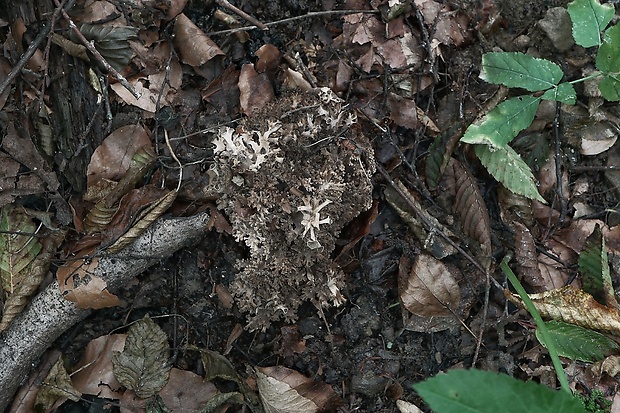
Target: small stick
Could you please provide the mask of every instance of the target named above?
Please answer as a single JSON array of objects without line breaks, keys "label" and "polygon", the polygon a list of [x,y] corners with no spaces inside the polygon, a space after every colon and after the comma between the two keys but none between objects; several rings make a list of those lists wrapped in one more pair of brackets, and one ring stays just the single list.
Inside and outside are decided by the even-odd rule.
[{"label": "small stick", "polygon": [[225,8],[235,13],[241,17],[254,25],[258,28],[262,30],[269,30],[267,26],[256,19],[235,6],[230,3],[226,0],[216,0],[216,3]]},{"label": "small stick", "polygon": [[[69,24],[70,28],[80,41],[106,69],[114,77],[138,100],[142,95],[136,91],[123,76],[110,65],[94,46],[91,42],[87,40],[77,27],[69,15],[62,9],[62,14]],[[60,1],[54,0],[54,3],[58,6]]]}]

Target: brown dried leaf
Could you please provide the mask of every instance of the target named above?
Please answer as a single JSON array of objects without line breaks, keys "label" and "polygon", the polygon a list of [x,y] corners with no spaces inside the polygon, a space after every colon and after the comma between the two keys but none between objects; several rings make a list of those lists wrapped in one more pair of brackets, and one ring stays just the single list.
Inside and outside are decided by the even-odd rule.
[{"label": "brown dried leaf", "polygon": [[35,406],[44,411],[49,411],[58,402],[63,402],[67,399],[78,402],[82,394],[73,387],[71,380],[63,364],[63,359],[61,356],[52,367],[50,371],[43,381],[42,387],[35,399]]},{"label": "brown dried leaf", "polygon": [[244,113],[249,116],[254,112],[263,108],[269,103],[273,101],[275,97],[272,84],[266,73],[257,73],[253,64],[243,64],[240,75],[238,86],[240,93],[240,98],[241,108]]},{"label": "brown dried leaf", "polygon": [[450,269],[440,261],[427,254],[421,254],[417,256],[405,285],[399,285],[399,295],[403,306],[412,313],[423,317],[440,316],[450,316],[458,308],[461,297],[460,289],[457,280],[462,275],[455,273],[456,269]]},{"label": "brown dried leaf", "polygon": [[295,371],[281,366],[257,368],[257,384],[264,409],[266,413],[317,413],[323,411],[334,411],[338,406],[342,405],[342,401],[336,394],[330,386],[323,382],[315,382]]},{"label": "brown dried leaf", "polygon": [[475,179],[466,168],[462,166],[460,162],[453,158],[451,158],[445,173],[447,180],[454,182],[455,198],[455,202],[453,208],[453,213],[458,216],[464,231],[467,235],[479,242],[482,253],[487,257],[491,255],[491,243],[490,220],[487,207],[483,199]]},{"label": "brown dried leaf", "polygon": [[174,45],[181,58],[181,61],[195,67],[200,66],[218,55],[224,55],[224,53],[204,32],[189,19],[185,14],[181,13],[175,18],[174,33]]},{"label": "brown dried leaf", "polygon": [[86,308],[97,309],[116,306],[120,304],[119,298],[108,291],[106,282],[101,278],[93,275],[99,261],[98,257],[86,257],[83,259],[77,259],[66,264],[58,268],[57,273],[57,277],[60,290],[66,300],[75,302],[78,308]]},{"label": "brown dried leaf", "polygon": [[[536,308],[543,318],[551,319],[577,325],[589,329],[620,335],[620,314],[614,309],[605,306],[599,303],[589,294],[581,290],[571,286],[567,286],[562,288],[553,290],[538,294],[531,294],[530,297]],[[509,291],[505,290],[505,296],[512,302],[522,308],[525,308],[520,298]]]},{"label": "brown dried leaf", "polygon": [[126,334],[111,334],[113,335],[102,336],[92,340],[87,344],[80,362],[74,368],[75,372],[72,377],[75,388],[84,394],[95,395],[102,398],[115,399],[119,399],[122,393],[120,391],[121,385],[113,375],[111,359],[115,351],[119,352],[123,350],[126,338]]},{"label": "brown dried leaf", "polygon": [[85,200],[92,201],[102,199],[105,194],[90,194],[91,186],[104,179],[118,181],[126,174],[129,169],[132,158],[139,149],[151,143],[149,133],[140,125],[128,125],[119,128],[114,131],[104,139],[100,146],[96,148],[91,158],[87,171],[87,179],[88,191],[84,198]]},{"label": "brown dried leaf", "polygon": [[522,282],[526,283],[532,287],[537,292],[541,292],[549,289],[543,278],[540,270],[535,247],[534,240],[529,230],[521,223],[516,220],[513,224],[515,232],[515,256],[516,260],[519,265],[519,274]]}]

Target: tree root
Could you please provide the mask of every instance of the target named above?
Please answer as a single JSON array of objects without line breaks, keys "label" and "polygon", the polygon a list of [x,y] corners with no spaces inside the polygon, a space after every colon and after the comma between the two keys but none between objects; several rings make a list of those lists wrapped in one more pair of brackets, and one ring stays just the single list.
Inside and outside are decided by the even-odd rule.
[{"label": "tree root", "polygon": [[[7,408],[21,382],[25,380],[41,355],[66,330],[92,313],[91,309],[78,309],[73,302],[64,299],[55,281],[37,295],[25,309],[0,336],[0,413]],[[93,274],[105,280],[109,290],[116,291],[130,280],[154,264],[171,255],[178,250],[198,242],[204,234],[209,215],[205,213],[187,218],[159,219],[132,244],[120,252],[112,255],[101,257]]]}]

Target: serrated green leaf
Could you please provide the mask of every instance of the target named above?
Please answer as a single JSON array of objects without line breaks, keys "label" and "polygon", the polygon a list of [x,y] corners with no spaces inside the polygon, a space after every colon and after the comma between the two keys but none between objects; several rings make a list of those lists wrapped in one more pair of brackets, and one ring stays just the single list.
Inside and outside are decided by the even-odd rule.
[{"label": "serrated green leaf", "polygon": [[560,67],[554,63],[545,59],[536,58],[520,52],[491,52],[483,55],[482,60],[482,70],[479,77],[490,83],[501,84],[510,87],[517,87],[525,89],[529,91],[539,91],[548,89],[558,84],[563,77],[563,73]]},{"label": "serrated green leaf", "polygon": [[543,385],[532,382],[523,382],[507,375],[478,370],[452,370],[444,374],[439,375],[412,386],[432,409],[436,413],[547,413],[551,412],[574,413],[585,413],[585,409],[579,401],[567,392],[561,391],[554,391]]},{"label": "serrated green leaf", "polygon": [[486,115],[480,123],[470,125],[461,139],[462,142],[473,144],[482,144],[491,145],[495,147],[503,147],[513,139],[518,133],[531,125],[539,105],[541,99],[531,96],[525,95],[506,100],[500,104]]},{"label": "serrated green leaf", "polygon": [[[553,320],[545,323],[551,339],[559,355],[574,360],[578,360],[586,362],[594,362],[603,359],[612,354],[617,354],[620,349],[620,345],[608,337],[600,333],[581,327],[571,324]],[[538,328],[536,331],[536,337],[543,346],[548,346],[540,339]]]},{"label": "serrated green leaf", "polygon": [[123,352],[115,352],[112,358],[114,376],[122,385],[135,392],[139,398],[148,398],[158,393],[168,381],[171,367],[168,360],[168,345],[167,336],[159,326],[147,316],[132,325],[129,329]]},{"label": "serrated green leaf", "polygon": [[604,40],[598,51],[596,59],[596,67],[603,72],[607,73],[620,71],[620,26],[616,25],[605,31]]},{"label": "serrated green leaf", "polygon": [[529,167],[509,145],[502,148],[493,148],[486,145],[476,145],[475,150],[476,154],[481,162],[492,176],[509,190],[517,194],[546,203],[544,199],[538,192],[534,177]]},{"label": "serrated green leaf", "polygon": [[577,44],[583,47],[589,47],[601,45],[600,34],[607,26],[613,17],[614,13],[614,7],[608,4],[602,5],[596,0],[576,0],[568,4],[567,8],[572,22],[573,31],[573,36]]},{"label": "serrated green leaf", "polygon": [[541,98],[544,100],[548,100],[557,101],[566,104],[570,105],[574,105],[576,101],[576,93],[574,88],[572,84],[568,83],[562,83],[558,85],[558,86],[546,91]]},{"label": "serrated green leaf", "polygon": [[602,95],[606,100],[611,101],[620,101],[620,75],[612,74],[608,74],[603,77],[599,83],[598,87]]},{"label": "serrated green leaf", "polygon": [[579,255],[578,265],[582,278],[582,286],[583,290],[590,294],[600,303],[609,307],[617,307],[618,305],[614,293],[608,260],[608,256],[605,243],[605,239],[598,224],[597,224],[593,232],[587,239],[583,250]]}]

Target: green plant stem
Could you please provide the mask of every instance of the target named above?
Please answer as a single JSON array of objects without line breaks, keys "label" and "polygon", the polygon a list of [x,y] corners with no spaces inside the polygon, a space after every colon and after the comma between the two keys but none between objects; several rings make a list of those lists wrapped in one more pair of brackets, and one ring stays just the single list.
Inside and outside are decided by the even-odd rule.
[{"label": "green plant stem", "polygon": [[567,377],[564,370],[555,347],[543,320],[527,293],[515,275],[508,265],[509,258],[511,257],[507,256],[501,262],[500,267],[523,301],[528,311],[533,318],[541,334],[541,336],[544,341],[550,356],[562,389],[570,394],[572,394]]},{"label": "green plant stem", "polygon": [[581,78],[568,82],[570,84],[575,84],[600,77],[606,74],[608,74],[610,73],[606,73],[598,71],[599,72],[592,73],[591,75]]}]

